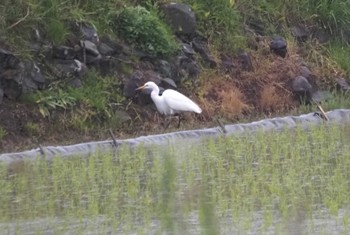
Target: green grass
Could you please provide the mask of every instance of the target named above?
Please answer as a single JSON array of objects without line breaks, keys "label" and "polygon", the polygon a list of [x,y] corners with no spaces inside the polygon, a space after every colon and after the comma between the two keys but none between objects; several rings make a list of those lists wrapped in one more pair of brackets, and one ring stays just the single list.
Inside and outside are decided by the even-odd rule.
[{"label": "green grass", "polygon": [[[325,112],[337,109],[349,109],[350,107],[350,98],[348,93],[346,92],[334,92],[328,92],[324,94],[327,98],[319,104],[321,105],[321,106]],[[307,105],[301,104],[298,108],[296,114],[302,114],[319,111],[316,104],[312,103],[313,104]]]},{"label": "green grass", "polygon": [[329,48],[330,58],[334,60],[340,67],[342,69],[347,73],[349,74],[350,72],[350,61],[348,56],[350,53],[350,48],[349,46],[345,46],[338,42],[333,42],[330,46]]},{"label": "green grass", "polygon": [[125,99],[122,95],[120,87],[120,82],[117,78],[110,76],[102,77],[95,71],[91,70],[87,74],[83,81],[83,87],[77,88],[68,85],[61,81],[53,85],[49,89],[28,94],[22,97],[22,101],[34,104],[38,106],[38,112],[40,112],[43,117],[54,117],[53,112],[62,110],[69,111],[72,115],[70,121],[73,127],[84,130],[89,126],[91,127],[106,124],[111,126],[120,125],[120,118],[115,116],[116,111],[122,109],[123,103]]},{"label": "green grass", "polygon": [[[159,48],[161,53],[169,50],[173,51],[174,47],[171,36],[163,27],[161,18],[156,15],[158,6],[167,1],[162,0],[154,1],[132,1],[120,0],[96,1],[86,0],[82,1],[36,0],[21,1],[17,0],[5,0],[0,7],[0,32],[8,36],[7,40],[17,49],[25,50],[25,41],[31,37],[31,28],[38,27],[45,29],[45,34],[48,39],[56,43],[62,43],[72,33],[68,26],[71,21],[84,21],[95,25],[100,35],[109,34],[115,35],[115,27],[122,27],[124,33],[119,36],[134,40],[135,44],[143,49],[157,52]],[[346,31],[350,21],[350,2],[345,0],[337,1],[321,0],[323,1],[305,0],[289,1],[285,0],[259,1],[245,0],[241,1],[223,0],[213,2],[202,0],[183,0],[182,2],[190,4],[196,13],[198,30],[209,38],[210,42],[218,48],[227,52],[231,52],[245,46],[245,36],[241,27],[243,23],[255,21],[263,23],[265,29],[268,34],[282,33],[281,29],[288,29],[291,25],[301,23],[316,24],[321,28],[325,28],[336,38],[346,43]],[[113,25],[116,12],[124,8],[129,14],[123,21]],[[134,12],[133,9],[138,9],[137,4],[145,6],[151,10],[150,14],[146,15]],[[155,39],[163,36],[167,39],[155,43]],[[17,8],[11,8],[14,4]]]},{"label": "green grass", "polygon": [[88,158],[74,157],[64,159],[57,157],[51,162],[41,159],[12,165],[9,170],[4,166],[0,166],[0,229],[5,232],[13,229],[19,232],[29,230],[41,234],[49,230],[58,233],[83,233],[88,231],[98,233],[115,232],[126,233],[134,231],[140,234],[161,234],[166,231],[175,234],[228,234],[247,233],[251,231],[261,234],[271,231],[284,234],[296,231],[299,224],[308,233],[347,233],[348,227],[350,198],[347,196],[350,189],[350,134],[344,126],[325,125],[311,128],[311,133],[299,128],[293,131],[284,131],[280,133],[264,133],[250,134],[240,137],[221,138],[216,140],[205,140],[197,145],[181,144],[177,146],[150,148],[141,147],[131,150],[125,147],[113,154],[95,154]]},{"label": "green grass", "polygon": [[0,140],[1,140],[8,134],[6,130],[1,126],[0,127]]}]

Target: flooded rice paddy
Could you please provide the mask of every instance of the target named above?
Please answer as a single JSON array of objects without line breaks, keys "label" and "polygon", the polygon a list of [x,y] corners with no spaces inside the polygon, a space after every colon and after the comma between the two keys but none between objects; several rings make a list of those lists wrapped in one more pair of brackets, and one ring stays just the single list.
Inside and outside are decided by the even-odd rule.
[{"label": "flooded rice paddy", "polygon": [[199,144],[190,144],[183,141],[168,147],[141,147],[133,148],[123,147],[116,152],[108,154],[95,154],[86,159],[78,156],[63,159],[58,156],[51,161],[39,158],[33,161],[17,162],[10,166],[0,165],[0,234],[345,234],[349,234],[350,198],[350,133],[345,126],[325,125],[311,128],[308,132],[298,129],[272,133],[263,133],[204,140]]}]

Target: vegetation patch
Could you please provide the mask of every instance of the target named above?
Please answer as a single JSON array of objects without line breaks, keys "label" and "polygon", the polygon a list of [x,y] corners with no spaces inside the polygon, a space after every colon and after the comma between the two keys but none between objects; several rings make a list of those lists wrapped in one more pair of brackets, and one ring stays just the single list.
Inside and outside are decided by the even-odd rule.
[{"label": "vegetation patch", "polygon": [[[246,233],[251,232],[264,233],[272,230],[278,233],[290,233],[300,228],[303,233],[337,233],[348,231],[349,186],[350,172],[350,147],[348,143],[348,132],[344,132],[344,126],[322,125],[310,127],[308,132],[301,128],[279,132],[248,134],[240,136],[206,140],[196,145],[185,145],[149,148],[141,147],[131,150],[127,147],[123,147],[114,154],[95,154],[86,159],[78,156],[65,159],[58,157],[49,162],[42,158],[13,164],[9,168],[0,165],[0,227],[2,231],[24,231],[31,226],[29,230],[41,233],[47,229],[61,233],[94,231],[97,233],[107,231],[126,233],[138,231],[138,233],[169,232],[176,234],[195,234],[205,230],[205,235],[218,232],[237,233]],[[338,214],[334,227],[328,226]],[[88,221],[92,226],[88,226],[84,221]],[[44,220],[45,227],[39,222]]]},{"label": "vegetation patch", "polygon": [[[27,0],[4,0],[0,7],[0,33],[5,36],[0,39],[1,48],[11,51],[15,57],[21,60],[25,58],[35,61],[50,85],[48,89],[29,95],[29,102],[12,104],[12,100],[4,98],[5,102],[9,102],[0,119],[0,123],[6,133],[1,139],[10,142],[2,142],[1,147],[8,145],[7,149],[2,148],[0,151],[12,151],[11,147],[20,144],[15,137],[26,133],[29,142],[34,142],[31,138],[36,133],[42,135],[42,140],[54,139],[62,145],[62,137],[56,138],[36,129],[51,130],[56,123],[65,130],[75,130],[78,135],[88,136],[89,140],[104,139],[111,137],[107,134],[102,136],[93,134],[113,128],[118,138],[153,133],[160,126],[146,108],[132,98],[123,96],[123,86],[136,70],[153,70],[165,77],[177,80],[178,89],[193,98],[197,95],[197,101],[204,110],[202,118],[188,116],[186,128],[197,128],[216,125],[211,117],[219,116],[231,123],[239,120],[253,119],[315,110],[315,106],[302,106],[294,98],[291,86],[294,78],[300,74],[300,67],[305,64],[312,72],[311,81],[320,91],[334,89],[336,84],[334,77],[349,78],[350,65],[347,57],[349,53],[348,47],[350,15],[348,2],[298,0],[294,2],[286,1],[221,0],[213,2],[202,0],[186,0],[180,1],[191,6],[196,16],[196,35],[176,37],[163,20],[159,6],[170,1],[127,1],[123,0],[89,1]],[[103,59],[113,56],[113,61],[104,61],[106,66],[115,67],[118,75],[104,77],[96,71],[90,71],[86,79],[82,78],[83,87],[79,89],[49,81],[51,70],[45,67],[51,54],[50,47],[61,49],[67,47],[69,59],[86,60],[86,53],[74,54],[80,47],[81,31],[72,28],[78,22],[86,26],[83,31],[95,28],[100,40],[88,45],[87,52],[88,61],[100,58],[94,55],[101,50]],[[330,96],[321,103],[326,111],[332,108],[349,108],[349,97],[346,93],[338,94],[333,90]],[[286,39],[288,52],[285,58],[280,58],[270,51],[269,44],[273,35],[279,35]],[[291,31],[295,25],[306,30],[306,40],[299,40]],[[180,58],[179,42],[186,43],[190,46],[184,54],[191,53],[190,59]],[[245,53],[252,66],[247,69],[240,58],[241,51]],[[211,65],[219,65],[214,69],[207,67],[204,54],[207,48]],[[124,119],[128,121],[128,126],[122,129],[120,111],[127,111]],[[324,42],[319,42],[316,37],[320,30],[327,36]],[[191,45],[192,36],[202,39],[201,34],[205,39],[196,41],[197,45]],[[230,68],[225,67],[231,61],[224,61],[224,55],[233,60]],[[33,29],[38,29],[41,35],[38,40]],[[190,78],[189,74],[198,74],[198,78]],[[129,49],[129,44],[138,52]],[[94,66],[88,63],[89,71]],[[22,107],[23,112],[14,107]],[[71,139],[70,143],[80,141]],[[29,146],[34,147],[36,142]],[[43,117],[38,118],[37,113]],[[54,135],[59,133],[49,132]]]},{"label": "vegetation patch", "polygon": [[136,48],[148,53],[155,55],[169,55],[174,53],[179,47],[173,35],[167,25],[163,22],[160,19],[155,12],[146,10],[144,7],[138,6],[136,7],[127,7],[121,10],[117,15],[113,22],[113,26],[117,28],[116,29],[122,38],[133,44]]},{"label": "vegetation patch", "polygon": [[245,39],[242,33],[241,16],[240,12],[236,9],[235,1],[231,0],[205,1],[207,0],[185,0],[183,1],[191,5],[195,13],[198,20],[198,30],[204,35],[209,38],[210,42],[219,50],[223,51],[232,52],[245,47]]}]

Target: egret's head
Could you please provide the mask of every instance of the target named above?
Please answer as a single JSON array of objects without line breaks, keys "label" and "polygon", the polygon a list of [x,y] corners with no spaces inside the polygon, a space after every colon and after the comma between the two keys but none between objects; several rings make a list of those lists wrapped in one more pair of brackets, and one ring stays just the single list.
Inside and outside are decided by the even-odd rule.
[{"label": "egret's head", "polygon": [[148,89],[153,90],[157,88],[157,85],[153,82],[149,81],[151,82],[147,82],[142,86],[136,89],[137,90],[141,90]]}]

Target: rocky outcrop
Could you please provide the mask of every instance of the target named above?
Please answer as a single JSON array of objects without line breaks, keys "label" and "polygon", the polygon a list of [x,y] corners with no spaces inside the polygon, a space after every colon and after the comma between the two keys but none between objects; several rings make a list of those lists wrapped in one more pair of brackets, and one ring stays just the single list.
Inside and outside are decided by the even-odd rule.
[{"label": "rocky outcrop", "polygon": [[[194,13],[187,4],[169,3],[161,6],[168,23],[179,36],[180,49],[177,54],[169,58],[158,58],[137,50],[118,40],[108,36],[100,37],[96,28],[85,22],[74,22],[70,23],[73,34],[64,44],[53,45],[42,37],[44,33],[39,29],[35,29],[33,33],[33,41],[29,44],[34,53],[44,55],[44,57],[34,57],[34,61],[26,61],[19,56],[10,51],[0,48],[0,94],[1,98],[17,99],[24,93],[43,89],[53,81],[59,80],[77,88],[84,87],[84,76],[89,69],[94,68],[100,72],[102,76],[115,75],[120,79],[124,90],[123,94],[127,98],[132,98],[135,94],[134,89],[149,79],[166,88],[175,87],[183,79],[196,79],[202,70],[196,60],[197,53],[209,67],[215,67],[216,63],[207,46],[206,38],[196,35],[195,26],[196,22]],[[43,74],[49,74],[51,79],[45,78]],[[126,66],[131,73],[125,71]],[[146,102],[140,101],[140,103],[148,103],[146,98]],[[135,59],[140,62],[135,63]]]},{"label": "rocky outcrop", "polygon": [[46,82],[44,78],[38,65],[31,61],[18,59],[20,58],[13,53],[7,50],[0,48],[0,94],[1,96],[0,101],[2,101],[4,97],[14,100],[20,97],[22,94],[44,88]]},{"label": "rocky outcrop", "polygon": [[165,18],[169,25],[171,26],[175,33],[180,34],[192,35],[195,34],[196,26],[196,21],[195,14],[189,6],[185,4],[180,3],[176,3],[172,2],[174,3],[169,3],[161,5],[161,10],[162,10],[165,16]]},{"label": "rocky outcrop", "polygon": [[[165,19],[176,34],[179,45],[179,49],[176,54],[166,58],[149,54],[143,51],[139,51],[126,43],[107,35],[101,38],[95,27],[85,22],[75,22],[69,23],[73,34],[65,43],[58,45],[53,45],[42,37],[41,29],[34,29],[33,34],[33,41],[29,43],[30,49],[37,55],[31,62],[8,50],[0,47],[0,103],[4,97],[11,99],[18,99],[22,94],[46,88],[53,81],[60,81],[77,88],[84,89],[84,76],[89,69],[94,68],[103,76],[115,76],[120,81],[124,96],[128,99],[133,99],[140,104],[148,104],[152,101],[147,93],[136,93],[135,89],[147,81],[153,81],[163,89],[171,88],[175,89],[185,79],[193,80],[197,79],[202,71],[202,67],[213,68],[220,68],[224,71],[233,75],[239,69],[246,72],[255,72],[250,52],[241,50],[235,55],[220,55],[219,59],[211,53],[208,44],[208,39],[196,32],[196,19],[195,14],[188,5],[180,3],[166,3],[161,6]],[[297,97],[309,101],[320,94],[310,82],[311,71],[305,66],[301,66],[299,73],[292,81],[292,90]],[[283,58],[287,55],[287,42],[283,37],[275,36],[264,47],[267,53],[271,52]],[[258,22],[248,22],[250,37],[254,42],[255,51],[259,45],[259,38],[264,37],[265,31],[262,25]],[[310,30],[303,26],[297,25],[291,27],[291,34],[301,43],[309,39],[312,34]],[[344,90],[349,90],[349,85],[344,80],[337,80],[337,84]],[[319,30],[319,41],[327,41]],[[44,76],[50,74],[49,78]]]}]

